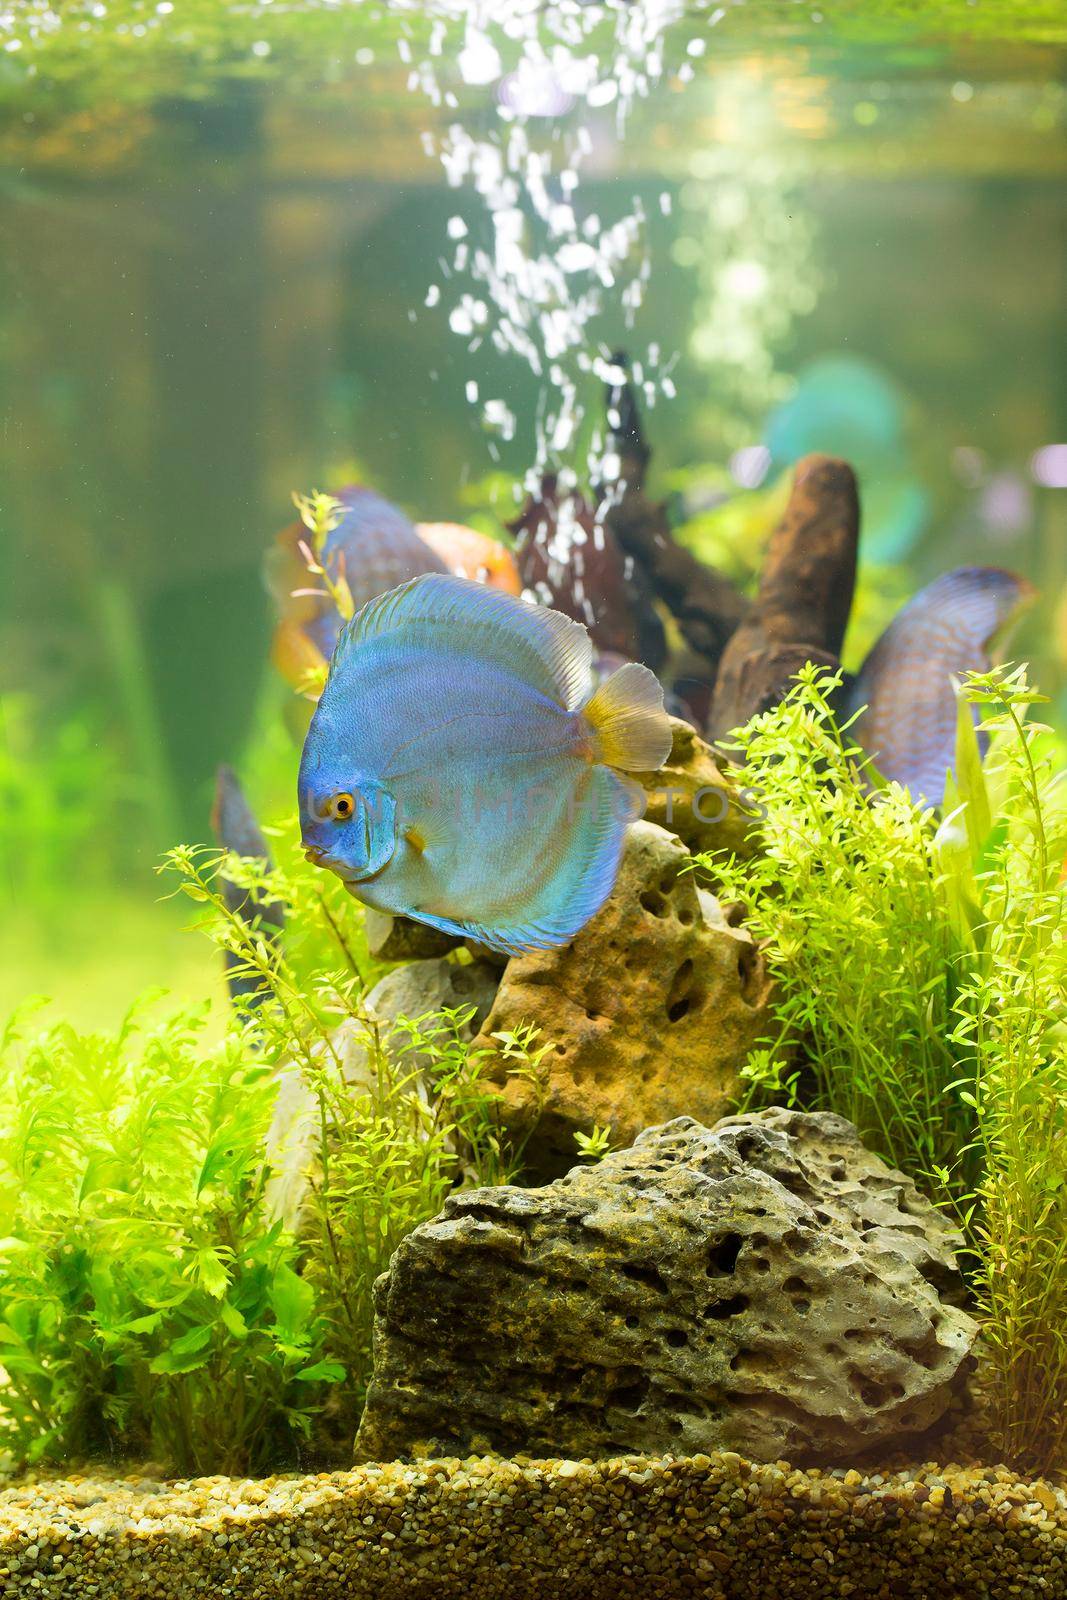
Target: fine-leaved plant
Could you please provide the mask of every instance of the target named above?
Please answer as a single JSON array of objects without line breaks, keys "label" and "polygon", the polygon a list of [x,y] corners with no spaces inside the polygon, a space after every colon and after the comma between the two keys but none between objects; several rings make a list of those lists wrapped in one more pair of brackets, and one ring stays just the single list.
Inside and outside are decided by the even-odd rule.
[{"label": "fine-leaved plant", "polygon": [[[328,1423],[342,1450],[359,1416],[371,1367],[373,1285],[404,1235],[437,1213],[452,1188],[509,1182],[520,1170],[526,1140],[505,1131],[500,1094],[489,1076],[527,1078],[535,1105],[546,1075],[542,1060],[551,1048],[531,1025],[495,1035],[493,1049],[470,1045],[473,1008],[445,1009],[384,1024],[362,1004],[370,981],[379,970],[367,953],[361,920],[344,890],[301,859],[276,868],[230,855],[182,847],[169,855],[184,894],[200,908],[198,926],[232,959],[235,971],[258,985],[257,1004],[245,1014],[244,1029],[256,1056],[277,1075],[298,1074],[302,1087],[283,1135],[275,1160],[285,1162],[281,1144],[297,1150],[298,1170],[289,1177],[283,1215],[300,1236],[305,1280],[313,1286],[326,1326],[326,1353],[347,1371],[345,1387],[331,1398]],[[287,933],[283,946],[269,937],[255,911],[256,904],[284,907]],[[245,910],[236,913],[219,886],[223,875],[245,891]]]},{"label": "fine-leaved plant", "polygon": [[762,848],[746,860],[699,857],[714,874],[721,897],[745,903],[751,933],[763,943],[776,987],[776,1035],[752,1055],[745,1069],[749,1103],[800,1097],[806,1106],[833,1109],[856,1123],[864,1137],[892,1162],[921,1177],[942,1170],[961,1198],[971,1187],[965,1156],[972,1128],[972,1111],[962,1098],[950,1035],[953,1003],[952,961],[958,947],[943,908],[938,857],[929,820],[898,785],[881,786],[862,750],[835,719],[832,698],[837,679],[808,665],[785,703],[753,719],[736,737],[747,783],[759,798],[758,834]]},{"label": "fine-leaved plant", "polygon": [[1039,1472],[1067,1461],[1067,914],[1064,874],[1067,851],[1067,787],[1048,747],[1049,730],[1026,718],[1030,706],[1041,699],[1018,673],[975,676],[966,686],[966,701],[986,710],[983,732],[992,740],[984,769],[976,760],[968,716],[962,723],[962,745],[971,747],[971,760],[957,760],[956,810],[942,830],[961,829],[963,848],[946,849],[948,887],[971,939],[958,976],[951,1041],[969,1080],[964,1093],[974,1114],[973,1151],[980,1163],[973,1213],[975,1291],[984,1321],[992,1431],[1004,1459]]},{"label": "fine-leaved plant", "polygon": [[[472,1008],[445,1010],[384,1025],[364,1010],[363,996],[377,969],[367,953],[361,922],[341,888],[306,866],[280,836],[278,867],[188,847],[170,853],[181,892],[198,906],[198,924],[257,987],[255,1006],[241,1001],[220,1039],[205,1006],[160,1020],[145,1006],[134,1009],[114,1036],[79,1032],[64,1024],[36,1028],[28,1012],[13,1020],[0,1040],[0,1447],[13,1461],[70,1461],[100,1455],[153,1456],[183,1472],[260,1471],[297,1462],[347,1460],[370,1373],[374,1283],[405,1233],[438,1212],[453,1187],[513,1179],[523,1148],[506,1134],[489,1069],[543,1083],[546,1045],[529,1026],[498,1036],[492,1049],[470,1045]],[[284,944],[256,908],[285,908]],[[246,891],[242,898],[223,893],[223,875]]]},{"label": "fine-leaved plant", "polygon": [[[775,977],[776,1033],[752,1054],[744,1070],[748,1104],[781,1100],[835,1111],[855,1122],[870,1143],[954,1210],[968,1241],[963,1259],[983,1325],[990,1431],[1002,1459],[1037,1472],[1064,1464],[1067,1441],[1067,965],[1064,938],[1067,802],[1046,729],[1027,720],[1027,708],[1038,700],[1021,669],[972,675],[960,688],[957,749],[941,818],[880,777],[834,714],[835,677],[809,666],[784,704],[754,719],[737,737],[749,786],[758,794],[760,851],[747,860],[702,856],[722,895],[742,901]],[[975,706],[985,714],[980,733],[975,730]]]}]

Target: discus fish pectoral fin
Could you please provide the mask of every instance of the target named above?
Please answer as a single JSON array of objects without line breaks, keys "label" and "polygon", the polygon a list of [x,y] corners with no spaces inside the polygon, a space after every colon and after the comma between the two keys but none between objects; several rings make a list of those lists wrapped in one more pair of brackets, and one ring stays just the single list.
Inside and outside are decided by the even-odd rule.
[{"label": "discus fish pectoral fin", "polygon": [[661,767],[671,751],[672,737],[669,719],[664,708],[662,687],[655,675],[646,666],[631,662],[622,666],[601,684],[584,708],[584,714],[593,732],[595,759],[624,771],[649,772]]}]

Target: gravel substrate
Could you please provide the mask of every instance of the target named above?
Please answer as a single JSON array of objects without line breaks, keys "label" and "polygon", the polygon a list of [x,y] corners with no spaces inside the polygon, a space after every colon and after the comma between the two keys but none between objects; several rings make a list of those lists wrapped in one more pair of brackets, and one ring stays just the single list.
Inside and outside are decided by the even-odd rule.
[{"label": "gravel substrate", "polygon": [[677,1459],[623,1458],[595,1463],[477,1458],[366,1466],[354,1472],[257,1480],[217,1478],[170,1482],[90,1476],[20,1483],[0,1491],[0,1595],[50,1600],[187,1600],[191,1597],[304,1600],[564,1600],[700,1598],[704,1600],[821,1600],[841,1596],[912,1600],[1021,1596],[1067,1600],[1067,1491],[1043,1481],[1023,1482],[1004,1468],[922,1467],[882,1474],[751,1465],[733,1453]]}]

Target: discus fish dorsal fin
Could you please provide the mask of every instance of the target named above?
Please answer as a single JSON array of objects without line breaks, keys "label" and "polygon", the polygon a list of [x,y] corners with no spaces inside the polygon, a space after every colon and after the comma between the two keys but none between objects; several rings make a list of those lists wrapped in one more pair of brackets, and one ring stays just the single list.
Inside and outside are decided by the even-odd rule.
[{"label": "discus fish dorsal fin", "polygon": [[445,638],[457,654],[465,652],[524,676],[538,691],[567,710],[577,709],[588,695],[592,672],[592,650],[589,636],[582,625],[550,609],[539,607],[467,579],[429,574],[412,580],[366,604],[350,621],[339,638],[335,660],[343,658],[347,651],[403,627],[409,633],[423,631],[427,639]]},{"label": "discus fish dorsal fin", "polygon": [[624,771],[651,772],[661,767],[672,749],[672,732],[664,704],[662,687],[650,669],[632,661],[622,666],[601,684],[584,708],[584,714],[594,733],[596,757],[607,765]]}]

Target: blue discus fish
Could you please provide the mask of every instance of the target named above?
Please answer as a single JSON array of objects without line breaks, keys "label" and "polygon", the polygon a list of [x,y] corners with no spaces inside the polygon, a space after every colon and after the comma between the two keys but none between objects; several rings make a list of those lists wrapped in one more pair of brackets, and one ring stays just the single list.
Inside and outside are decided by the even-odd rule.
[{"label": "blue discus fish", "polygon": [[947,773],[954,763],[957,711],[952,679],[969,672],[989,669],[989,652],[1035,592],[1025,580],[1001,568],[963,567],[942,576],[922,590],[899,613],[869,653],[846,698],[849,714],[865,707],[855,725],[856,739],[872,757],[882,776],[905,786],[919,803],[941,805]]},{"label": "blue discus fish", "polygon": [[645,772],[660,768],[672,745],[660,684],[648,668],[630,662],[594,689],[591,640],[584,626],[560,614],[464,579],[427,574],[369,602],[342,631],[304,746],[298,781],[302,837],[310,858],[333,871],[368,906],[406,915],[510,954],[564,944],[600,909],[615,883],[627,827],[643,808],[644,792],[614,769]]}]

